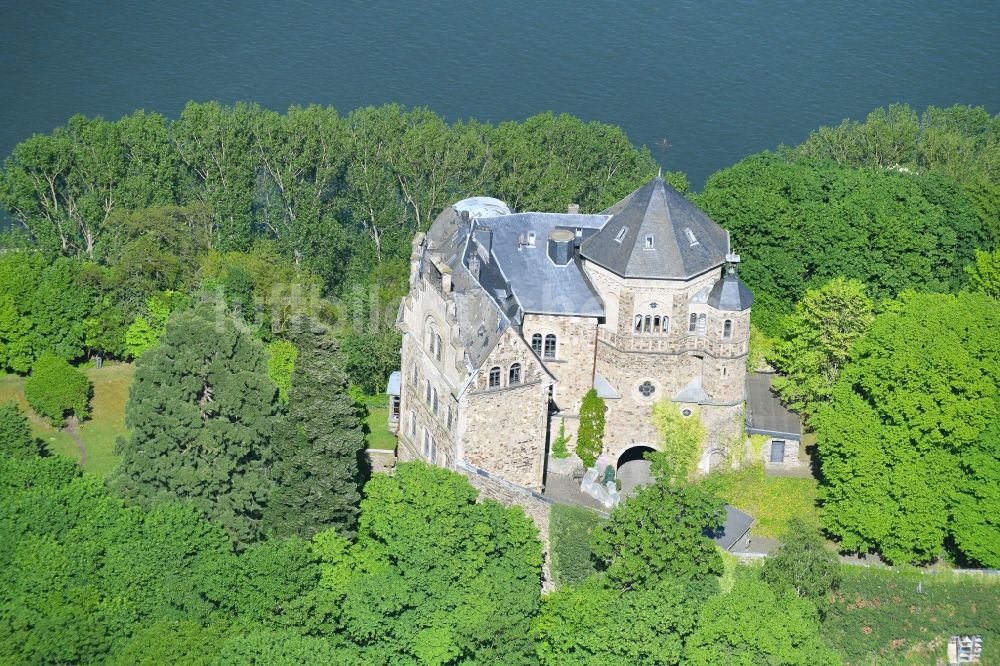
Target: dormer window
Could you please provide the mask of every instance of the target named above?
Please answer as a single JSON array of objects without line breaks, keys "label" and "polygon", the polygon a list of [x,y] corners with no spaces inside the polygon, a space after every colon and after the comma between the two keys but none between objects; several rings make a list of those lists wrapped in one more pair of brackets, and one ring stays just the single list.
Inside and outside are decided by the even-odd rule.
[{"label": "dormer window", "polygon": [[622,227],[618,233],[615,239],[616,242],[621,243],[627,233],[628,229],[627,227]]},{"label": "dormer window", "polygon": [[645,243],[644,248],[648,250],[654,249],[654,236],[648,233],[645,237]]},{"label": "dormer window", "polygon": [[536,241],[536,233],[533,231],[529,231],[527,235],[527,243],[528,247],[535,247]]},{"label": "dormer window", "polygon": [[583,229],[579,227],[578,226],[575,230],[575,235],[577,238],[582,237],[583,233]]},{"label": "dormer window", "polygon": [[692,247],[699,244],[699,242],[694,233],[689,227],[685,227],[684,232],[687,239]]}]

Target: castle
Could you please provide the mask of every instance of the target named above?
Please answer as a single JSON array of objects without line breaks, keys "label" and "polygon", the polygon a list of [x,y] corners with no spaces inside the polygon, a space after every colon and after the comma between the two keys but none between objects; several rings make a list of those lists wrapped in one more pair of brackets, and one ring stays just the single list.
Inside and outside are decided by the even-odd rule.
[{"label": "castle", "polygon": [[427,231],[413,239],[409,292],[400,305],[397,325],[402,334],[398,413],[399,459],[420,459],[449,468],[464,464],[534,491],[544,488],[548,448],[564,422],[568,435],[575,435],[583,396],[593,387],[607,404],[603,458],[619,465],[661,445],[650,416],[653,403],[664,398],[675,402],[684,416],[703,419],[709,436],[700,455],[699,469],[704,472],[725,463],[727,446],[741,439],[752,295],[737,275],[738,256],[731,252],[729,234],[659,176],[600,214],[581,214],[573,204],[566,213],[514,212],[500,200],[484,197],[466,199],[446,208]]}]

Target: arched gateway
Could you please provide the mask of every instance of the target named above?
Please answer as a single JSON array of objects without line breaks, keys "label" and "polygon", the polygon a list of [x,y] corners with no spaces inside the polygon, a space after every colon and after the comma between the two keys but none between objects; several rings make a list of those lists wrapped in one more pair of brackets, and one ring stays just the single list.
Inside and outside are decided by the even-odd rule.
[{"label": "arched gateway", "polygon": [[651,463],[643,457],[647,453],[657,450],[647,445],[636,445],[627,449],[619,456],[616,467],[617,476],[621,481],[621,492],[626,493],[634,491],[637,487],[648,484],[651,480],[650,473]]}]

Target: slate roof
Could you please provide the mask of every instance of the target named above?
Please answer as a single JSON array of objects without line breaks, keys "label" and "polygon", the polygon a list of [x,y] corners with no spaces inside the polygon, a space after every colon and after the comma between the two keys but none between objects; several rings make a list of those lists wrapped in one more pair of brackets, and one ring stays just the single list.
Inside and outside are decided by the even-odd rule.
[{"label": "slate roof", "polygon": [[731,270],[722,279],[717,281],[708,295],[707,303],[718,310],[736,312],[745,310],[751,307],[754,301],[752,293],[737,275],[736,270]]},{"label": "slate roof", "polygon": [[[576,234],[576,229],[596,231],[608,221],[607,215],[561,214],[532,212],[507,215],[491,218],[479,218],[475,223],[477,227],[488,227],[492,228],[491,261],[481,263],[481,284],[500,302],[512,294],[523,313],[589,316],[599,317],[604,315],[604,305],[577,258],[562,266],[556,264],[550,259],[547,248],[548,235],[555,229],[566,229]],[[530,233],[534,234],[534,245],[530,247],[526,242]]]},{"label": "slate roof", "polygon": [[[467,364],[472,370],[480,367],[503,333],[512,324],[506,312],[487,294],[467,268],[465,259],[471,244],[469,240],[471,224],[462,220],[459,211],[453,206],[445,209],[435,220],[427,234],[428,250],[438,256],[451,271],[453,291],[459,338],[465,351]],[[428,260],[426,256],[421,261],[421,271]]]},{"label": "slate roof", "polygon": [[595,373],[593,384],[598,396],[603,399],[621,399],[620,393],[599,373]]},{"label": "slate roof", "polygon": [[730,505],[725,504],[726,517],[721,534],[709,535],[718,546],[729,552],[749,530],[756,519]]},{"label": "slate roof", "polygon": [[773,437],[780,437],[797,440],[801,439],[801,423],[798,415],[790,411],[782,404],[772,388],[773,373],[756,372],[749,375],[746,382],[747,395],[746,402],[747,411],[746,418],[747,431],[752,434],[757,434]]},{"label": "slate roof", "polygon": [[[729,251],[729,237],[727,232],[662,179],[657,177],[604,212],[612,217],[604,227],[581,245],[581,255],[623,277],[665,279],[687,279],[696,276],[723,264]],[[653,249],[646,249],[646,236],[653,236]]]}]

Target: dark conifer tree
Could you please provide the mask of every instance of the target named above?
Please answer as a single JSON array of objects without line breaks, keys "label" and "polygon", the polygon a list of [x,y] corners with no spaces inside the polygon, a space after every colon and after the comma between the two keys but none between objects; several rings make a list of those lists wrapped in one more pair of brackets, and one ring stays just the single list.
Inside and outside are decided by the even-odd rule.
[{"label": "dark conifer tree", "polygon": [[300,319],[293,326],[295,343],[299,350],[288,399],[288,413],[284,434],[276,444],[274,474],[276,487],[266,515],[267,527],[277,536],[297,535],[308,538],[320,531],[334,527],[341,535],[353,535],[363,479],[359,464],[366,444],[358,407],[348,391],[348,383],[337,344],[320,324]]},{"label": "dark conifer tree", "polygon": [[120,440],[117,449],[123,460],[109,482],[121,496],[145,507],[178,500],[191,502],[197,509],[226,528],[237,543],[242,545],[258,539],[264,506],[272,484],[267,472],[273,461],[273,444],[282,422],[277,388],[267,374],[263,347],[216,302],[203,301],[191,309],[174,314],[158,344],[139,359],[126,410],[126,422],[131,431],[128,439]]}]

